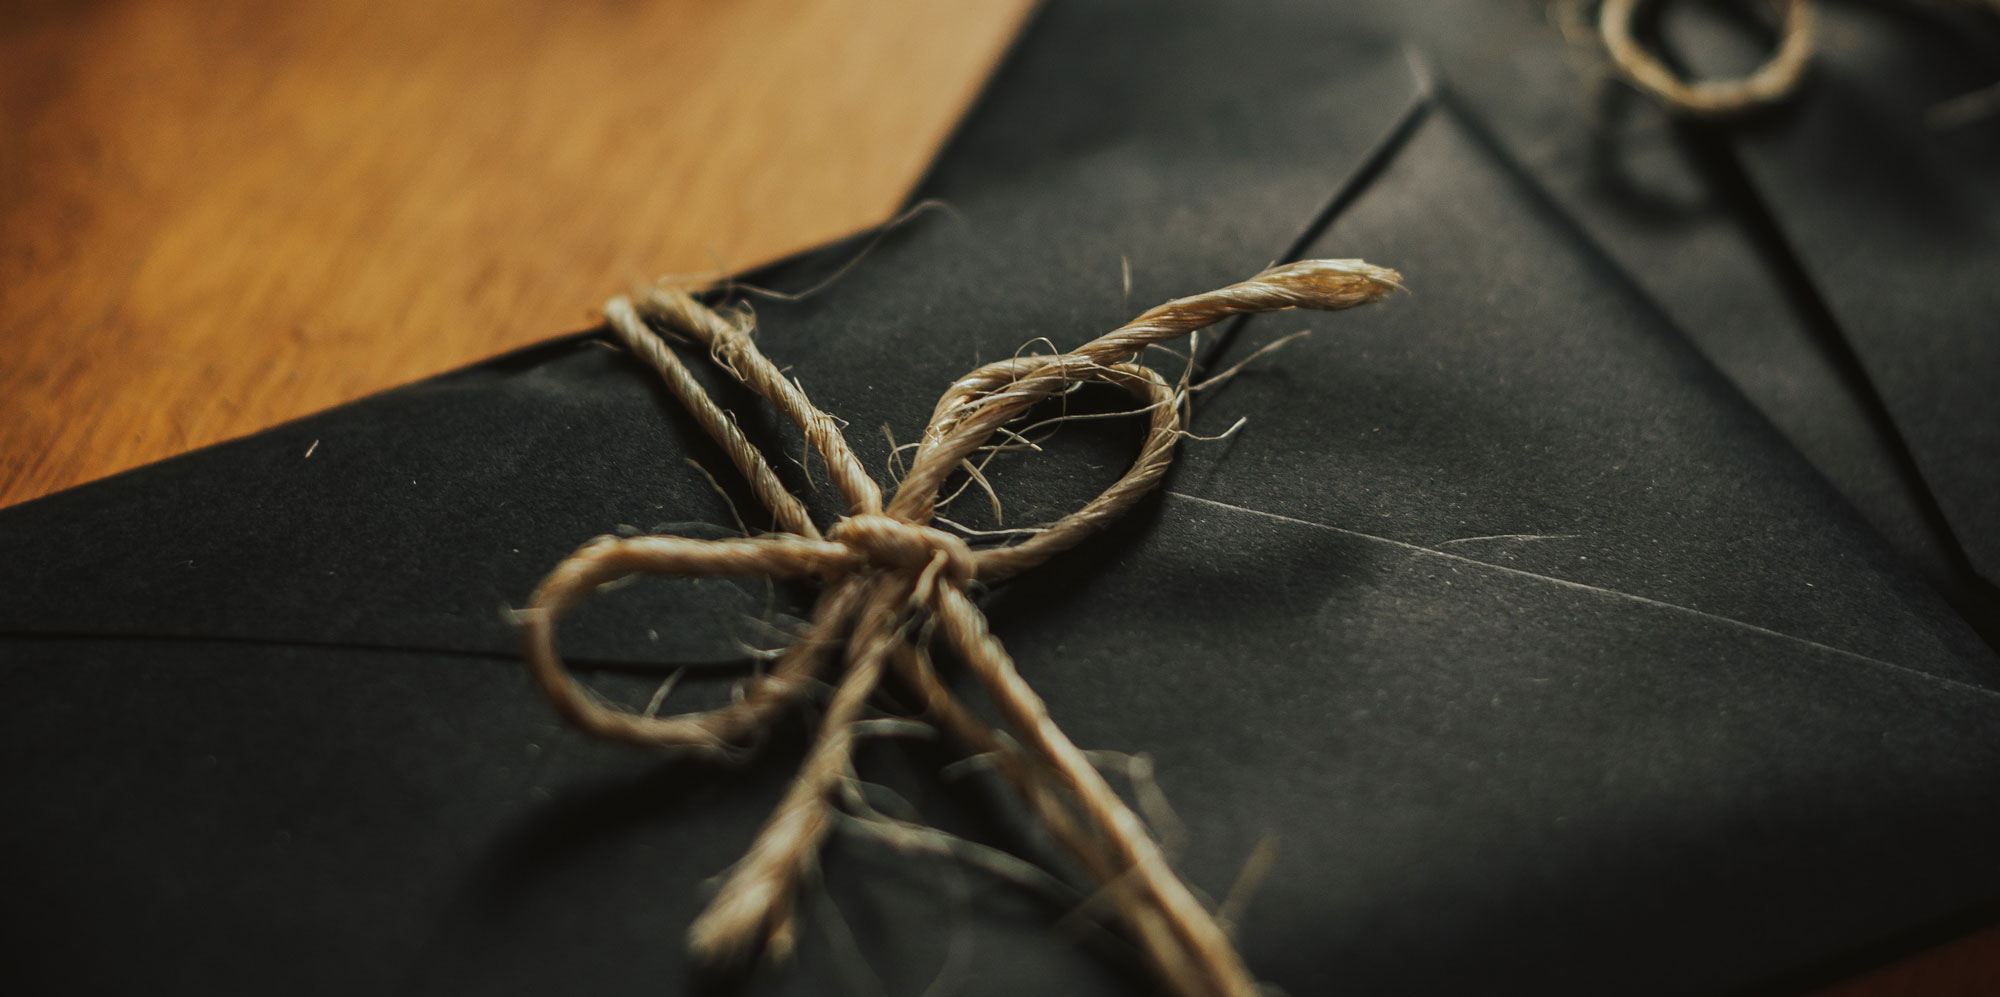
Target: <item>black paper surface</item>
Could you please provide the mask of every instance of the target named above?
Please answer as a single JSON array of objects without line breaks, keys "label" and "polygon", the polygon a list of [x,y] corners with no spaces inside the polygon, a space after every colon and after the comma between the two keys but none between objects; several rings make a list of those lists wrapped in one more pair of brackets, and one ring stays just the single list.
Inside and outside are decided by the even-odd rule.
[{"label": "black paper surface", "polygon": [[1847,6],[1830,12],[1817,88],[1783,127],[1747,132],[1738,139],[1743,162],[1811,276],[1906,442],[1915,464],[1972,566],[1990,583],[2000,579],[2000,521],[1992,503],[2000,478],[2000,406],[1991,388],[2000,371],[2000,156],[2000,134],[1989,120],[1947,129],[1929,123],[1925,113],[1946,101],[1993,83],[2000,61],[2000,34],[1991,23],[1956,24],[1946,15]]},{"label": "black paper surface", "polygon": [[[1257,841],[1274,834],[1281,858],[1240,923],[1249,964],[1287,992],[1681,993],[1751,985],[1999,896],[2000,663],[1969,626],[1682,333],[1524,161],[1474,94],[1435,91],[1392,18],[1300,3],[1252,13],[1136,4],[1053,4],[1041,14],[923,187],[954,211],[896,231],[842,281],[804,303],[759,303],[764,349],[835,415],[871,467],[916,433],[952,377],[1042,335],[1067,349],[1161,299],[1226,284],[1286,255],[1356,256],[1403,269],[1413,293],[1355,313],[1262,316],[1208,350],[1221,363],[1298,327],[1318,332],[1199,398],[1196,430],[1229,439],[1188,443],[1165,489],[1105,536],[986,598],[996,631],[1080,745],[1150,754],[1187,828],[1180,863],[1191,883],[1220,897]],[[0,513],[0,710],[21,808],[0,826],[7,974],[72,991],[663,993],[698,990],[679,943],[707,879],[736,859],[792,772],[801,732],[788,729],[750,766],[720,769],[594,742],[565,728],[528,683],[502,614],[571,548],[619,525],[725,535],[732,512],[686,459],[724,467],[638,364],[580,335]],[[1063,911],[1006,884],[844,840],[832,846],[797,965],[750,981],[753,993],[920,992],[938,972],[959,993],[1146,993],[1128,958],[1051,929]],[[644,584],[591,603],[563,637],[601,682],[641,696],[668,666],[691,664],[688,696],[724,696],[743,616],[797,612],[811,592],[714,582]],[[1034,855],[978,777],[938,780],[949,747],[885,742],[862,761],[940,824]],[[1013,522],[1059,515],[1109,481],[1127,452],[1117,429],[995,468]],[[756,274],[758,283],[804,287],[836,251]],[[738,392],[720,392],[775,450],[800,451]]]},{"label": "black paper surface", "polygon": [[[2000,238],[1991,179],[2000,149],[1989,121],[1946,129],[1926,117],[1940,103],[1991,83],[2000,60],[2000,25],[1990,14],[1935,5],[1822,2],[1816,59],[1800,98],[1767,113],[1723,124],[1678,121],[1617,80],[1597,47],[1588,5],[1488,4],[1474,17],[1460,0],[1395,4],[1407,29],[1436,49],[1459,100],[1511,159],[1633,277],[1677,325],[1910,562],[1981,620],[1995,616],[1991,501],[2000,412],[1986,387],[2000,371],[1993,254]],[[1767,56],[1771,32],[1738,4],[1657,4],[1640,37],[1693,75],[1741,75]]]}]

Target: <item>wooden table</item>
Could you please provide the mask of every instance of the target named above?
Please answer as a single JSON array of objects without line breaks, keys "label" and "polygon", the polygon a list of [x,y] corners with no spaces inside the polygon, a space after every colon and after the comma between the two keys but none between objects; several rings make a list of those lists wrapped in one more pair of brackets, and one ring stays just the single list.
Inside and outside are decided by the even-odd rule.
[{"label": "wooden table", "polygon": [[[741,0],[614,4],[492,0],[438,5],[387,0],[83,2],[12,0],[0,7],[0,507],[293,418],[591,323],[594,303],[649,275],[737,270],[882,221],[904,197],[1024,21],[1031,0]],[[2000,992],[2000,929],[1989,929],[1826,990],[1842,996]]]},{"label": "wooden table", "polygon": [[111,2],[9,0],[0,7],[0,507],[264,427],[592,323],[594,305],[651,275],[737,270],[879,222],[904,198],[1022,24],[1030,0],[752,0],[625,3],[170,0]]}]

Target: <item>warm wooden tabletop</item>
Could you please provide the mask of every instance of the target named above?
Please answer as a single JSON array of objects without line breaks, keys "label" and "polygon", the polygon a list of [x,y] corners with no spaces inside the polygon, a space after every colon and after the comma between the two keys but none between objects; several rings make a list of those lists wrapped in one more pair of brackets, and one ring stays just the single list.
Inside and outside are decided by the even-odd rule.
[{"label": "warm wooden tabletop", "polygon": [[[1024,20],[1030,0],[732,0],[626,4],[491,0],[440,5],[379,0],[155,0],[149,3],[12,0],[0,5],[0,507],[250,431],[591,323],[594,302],[644,276],[742,268],[883,220],[904,197]],[[1992,929],[1839,985],[1839,997],[2000,992],[2000,929]]]},{"label": "warm wooden tabletop", "polygon": [[1030,0],[755,0],[622,3],[180,0],[147,3],[9,0],[0,7],[0,507],[230,437],[590,324],[593,305],[644,276],[741,268],[863,228],[894,211],[1022,24]]}]

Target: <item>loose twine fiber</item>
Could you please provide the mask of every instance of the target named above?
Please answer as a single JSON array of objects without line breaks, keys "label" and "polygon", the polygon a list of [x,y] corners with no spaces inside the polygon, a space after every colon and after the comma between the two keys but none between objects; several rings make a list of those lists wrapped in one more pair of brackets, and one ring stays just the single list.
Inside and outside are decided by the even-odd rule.
[{"label": "loose twine fiber", "polygon": [[[1162,480],[1185,428],[1188,389],[1133,361],[1144,348],[1182,337],[1233,315],[1298,308],[1340,310],[1376,301],[1399,286],[1396,272],[1351,260],[1316,260],[1280,266],[1221,290],[1170,301],[1068,353],[1020,356],[984,365],[955,381],[940,398],[899,489],[888,502],[847,444],[836,420],[820,410],[757,349],[748,316],[724,316],[681,291],[664,289],[608,302],[604,314],[617,339],[661,374],[671,392],[728,456],[783,532],[739,539],[705,540],[670,536],[600,537],[556,565],[518,615],[531,674],[563,717],[594,736],[640,745],[725,754],[753,744],[814,688],[836,655],[843,666],[799,774],[688,935],[691,950],[704,963],[741,964],[760,953],[783,957],[795,946],[795,908],[836,818],[834,795],[846,776],[865,705],[890,671],[914,694],[930,718],[973,752],[986,755],[1032,815],[1097,887],[1163,984],[1182,997],[1251,997],[1260,991],[1222,926],[1173,871],[1159,844],[1078,747],[1065,736],[992,633],[969,588],[1004,581],[1068,549],[1121,515]],[[820,580],[824,589],[803,635],[723,708],[665,717],[630,712],[603,701],[568,672],[555,647],[557,620],[599,587],[637,573],[686,577],[741,576]],[[1113,385],[1138,399],[1151,424],[1134,463],[1122,477],[1082,508],[1018,543],[976,549],[929,523],[945,481],[993,436],[1045,398],[1086,381]],[[722,367],[796,425],[823,459],[848,513],[823,533],[734,421],[701,387],[654,326],[699,341]],[[934,645],[961,661],[994,704],[1002,722],[991,727],[945,683],[931,660]]]}]

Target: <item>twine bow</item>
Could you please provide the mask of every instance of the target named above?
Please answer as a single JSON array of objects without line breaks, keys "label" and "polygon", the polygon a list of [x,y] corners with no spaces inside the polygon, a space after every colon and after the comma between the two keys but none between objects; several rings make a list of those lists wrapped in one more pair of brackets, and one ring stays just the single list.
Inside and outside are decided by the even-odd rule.
[{"label": "twine bow", "polygon": [[[747,317],[727,317],[674,290],[609,301],[605,318],[621,342],[660,373],[670,390],[726,453],[784,532],[742,539],[706,540],[670,536],[602,537],[583,546],[550,572],[518,615],[532,675],[563,717],[593,735],[640,745],[727,752],[754,743],[772,722],[807,696],[838,652],[843,667],[797,778],[690,932],[690,948],[705,962],[737,963],[761,951],[783,957],[795,943],[795,903],[834,819],[834,795],[849,769],[856,723],[886,673],[894,671],[934,721],[974,752],[986,754],[1031,813],[1104,893],[1160,978],[1176,994],[1251,997],[1259,990],[1220,924],[1176,875],[1151,834],[1053,720],[988,626],[968,589],[1005,580],[1073,546],[1133,505],[1163,478],[1183,430],[1187,391],[1133,360],[1143,349],[1196,331],[1232,315],[1297,308],[1339,310],[1375,301],[1399,286],[1397,273],[1356,261],[1320,260],[1276,267],[1240,284],[1159,305],[1124,326],[1068,353],[1021,356],[981,366],[952,384],[939,401],[899,489],[887,503],[832,420],[757,349]],[[739,576],[820,580],[825,587],[803,635],[727,707],[660,718],[604,703],[568,671],[555,648],[557,620],[598,587],[636,573],[690,577]],[[1129,471],[1087,505],[1016,544],[973,549],[955,535],[929,525],[942,486],[987,440],[1038,402],[1081,382],[1101,382],[1130,392],[1150,419],[1150,428]],[[651,325],[694,338],[719,364],[795,424],[823,460],[849,511],[823,534],[734,422],[707,394]],[[974,713],[941,679],[929,655],[934,644],[949,649],[991,697],[1002,722],[998,729]]]}]

